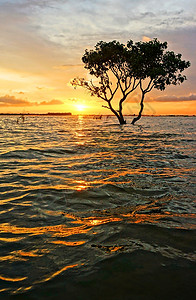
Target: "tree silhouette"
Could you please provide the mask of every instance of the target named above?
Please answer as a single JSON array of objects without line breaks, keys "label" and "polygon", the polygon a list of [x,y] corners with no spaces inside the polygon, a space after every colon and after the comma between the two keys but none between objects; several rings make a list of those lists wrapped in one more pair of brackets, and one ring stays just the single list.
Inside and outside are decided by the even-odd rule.
[{"label": "tree silhouette", "polygon": [[[134,44],[132,40],[128,41],[126,46],[116,41],[106,42],[101,41],[97,43],[94,50],[86,50],[82,58],[85,69],[89,70],[90,75],[94,76],[96,79],[93,83],[93,80],[88,81],[84,78],[75,78],[70,82],[74,87],[79,86],[86,88],[92,96],[96,96],[106,102],[106,104],[102,106],[111,110],[117,118],[120,124],[126,124],[123,114],[123,103],[132,92],[138,88],[140,90],[141,94],[140,108],[138,116],[132,120],[132,125],[141,118],[141,117],[144,106],[144,101],[145,95],[153,89],[164,90],[167,85],[171,85],[181,84],[187,77],[181,73],[190,66],[190,62],[188,61],[181,60],[181,54],[176,54],[172,51],[166,51],[167,47],[167,42],[162,43],[156,39],[152,40],[147,42],[138,42]],[[115,97],[118,97],[118,107],[116,110],[113,103]]]}]

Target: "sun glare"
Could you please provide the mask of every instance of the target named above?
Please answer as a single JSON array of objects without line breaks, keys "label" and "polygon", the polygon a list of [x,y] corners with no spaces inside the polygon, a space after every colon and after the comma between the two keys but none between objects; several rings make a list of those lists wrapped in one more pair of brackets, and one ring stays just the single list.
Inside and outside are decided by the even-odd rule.
[{"label": "sun glare", "polygon": [[84,111],[86,107],[84,104],[81,104],[79,103],[75,105],[75,106],[78,112],[79,111]]}]

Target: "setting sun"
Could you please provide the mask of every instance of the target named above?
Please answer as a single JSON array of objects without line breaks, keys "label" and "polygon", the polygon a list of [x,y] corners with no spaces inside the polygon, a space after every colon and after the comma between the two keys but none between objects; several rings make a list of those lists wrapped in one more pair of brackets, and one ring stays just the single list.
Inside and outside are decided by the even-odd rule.
[{"label": "setting sun", "polygon": [[79,103],[75,105],[75,106],[78,112],[79,111],[84,111],[86,107],[84,104]]}]

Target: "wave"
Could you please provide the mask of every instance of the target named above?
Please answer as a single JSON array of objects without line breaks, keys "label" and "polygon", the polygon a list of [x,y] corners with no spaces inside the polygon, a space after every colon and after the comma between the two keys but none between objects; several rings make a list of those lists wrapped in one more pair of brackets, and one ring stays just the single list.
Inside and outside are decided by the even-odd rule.
[{"label": "wave", "polygon": [[73,154],[77,153],[77,150],[75,150],[67,148],[48,148],[42,149],[28,148],[30,149],[20,150],[16,150],[10,151],[0,154],[0,157],[12,159],[11,158],[31,159],[35,158],[36,160],[38,157],[39,156],[56,156],[68,154]]},{"label": "wave", "polygon": [[[44,293],[47,285],[53,284],[56,289],[62,278],[63,286],[72,275],[75,283],[85,271],[95,275],[97,265],[101,272],[112,266],[112,259],[118,260],[119,255],[131,264],[139,264],[132,267],[138,272],[162,265],[161,271],[172,271],[177,263],[182,266],[193,264],[195,260],[194,252],[195,228],[194,178],[195,174],[194,163],[194,120],[190,118],[173,119],[157,118],[145,118],[141,120],[141,126],[118,126],[113,118],[106,120],[90,120],[82,117],[58,118],[28,117],[24,124],[14,129],[11,117],[2,127],[0,141],[0,217],[0,259],[1,263],[0,276],[1,286],[0,295],[19,294],[24,292],[24,296],[42,287]],[[125,263],[121,262],[123,266],[122,276],[126,275]]]}]

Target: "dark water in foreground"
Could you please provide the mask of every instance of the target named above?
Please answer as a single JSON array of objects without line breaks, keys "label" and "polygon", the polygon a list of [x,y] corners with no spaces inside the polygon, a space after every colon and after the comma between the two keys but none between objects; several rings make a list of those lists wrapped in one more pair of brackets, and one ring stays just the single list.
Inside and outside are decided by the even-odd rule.
[{"label": "dark water in foreground", "polygon": [[98,120],[81,117],[29,117],[22,123],[16,124],[16,117],[0,117],[0,298],[5,299],[134,299],[194,299],[196,271],[195,232],[195,117],[171,117],[143,118],[138,126],[127,125],[122,127],[116,124],[115,118]]}]

